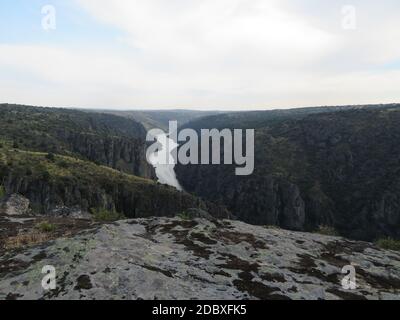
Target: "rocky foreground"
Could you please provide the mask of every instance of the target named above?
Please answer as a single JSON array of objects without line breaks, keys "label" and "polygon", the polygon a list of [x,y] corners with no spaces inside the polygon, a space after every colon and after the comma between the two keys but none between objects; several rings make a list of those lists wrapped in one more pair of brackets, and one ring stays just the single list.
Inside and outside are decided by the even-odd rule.
[{"label": "rocky foreground", "polygon": [[[368,243],[349,241],[345,239],[314,234],[300,233],[249,225],[235,221],[212,221],[201,219],[189,220],[161,218],[122,221],[108,225],[97,226],[67,238],[56,239],[41,245],[18,251],[8,251],[0,257],[0,299],[335,299],[400,299],[400,253],[382,250]],[[55,266],[57,274],[57,288],[46,292],[40,285],[44,276],[41,272],[44,265]],[[342,268],[348,264],[356,267],[357,290],[346,290],[342,288]]]}]

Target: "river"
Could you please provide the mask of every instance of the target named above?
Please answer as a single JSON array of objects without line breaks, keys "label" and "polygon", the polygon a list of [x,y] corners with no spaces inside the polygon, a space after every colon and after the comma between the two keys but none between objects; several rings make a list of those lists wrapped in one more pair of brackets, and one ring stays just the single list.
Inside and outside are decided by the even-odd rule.
[{"label": "river", "polygon": [[184,190],[183,189],[178,180],[175,171],[176,161],[168,151],[168,150],[172,150],[179,146],[173,140],[169,138],[167,134],[163,133],[156,136],[158,143],[162,145],[157,152],[155,152],[149,156],[149,161],[155,169],[156,174],[159,183],[168,185],[173,187],[180,191]]}]

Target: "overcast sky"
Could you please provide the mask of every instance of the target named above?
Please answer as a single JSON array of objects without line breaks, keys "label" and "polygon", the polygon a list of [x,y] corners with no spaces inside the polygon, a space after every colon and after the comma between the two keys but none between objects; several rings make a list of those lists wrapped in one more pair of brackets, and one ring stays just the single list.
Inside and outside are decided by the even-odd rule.
[{"label": "overcast sky", "polygon": [[[203,109],[230,109],[243,110],[328,105],[400,102],[400,0],[329,0],[174,0],[0,0],[0,102],[50,106],[132,109],[188,108]],[[42,20],[49,26],[50,17],[42,13],[42,7],[49,4],[55,7],[56,29],[44,30]],[[349,4],[355,7],[356,21],[353,17]]]}]

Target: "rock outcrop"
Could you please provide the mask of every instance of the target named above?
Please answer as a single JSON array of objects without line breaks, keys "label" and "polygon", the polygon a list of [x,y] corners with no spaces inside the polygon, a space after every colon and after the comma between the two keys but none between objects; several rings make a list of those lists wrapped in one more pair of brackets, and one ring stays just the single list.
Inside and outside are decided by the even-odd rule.
[{"label": "rock outcrop", "polygon": [[[121,221],[93,229],[68,239],[61,239],[17,253],[10,252],[0,257],[0,299],[267,299],[400,299],[400,253],[382,250],[368,243],[349,241],[341,238],[294,232],[249,225],[235,221],[210,221],[202,219],[189,220],[160,218]],[[47,264],[55,267],[57,275],[56,289],[48,291],[42,289],[41,284],[43,278],[42,269]],[[357,290],[345,290],[342,286],[342,281],[345,276],[342,272],[343,267],[352,265],[355,269]]]},{"label": "rock outcrop", "polygon": [[17,194],[13,194],[8,197],[8,198],[1,202],[0,203],[0,214],[3,214],[11,216],[16,216],[25,215],[30,211],[29,207],[30,203],[29,199],[26,198],[21,195]]},{"label": "rock outcrop", "polygon": [[118,213],[128,218],[141,218],[155,216],[163,216],[170,217],[192,208],[196,208],[204,210],[218,218],[230,218],[230,213],[225,207],[216,205],[187,193],[178,191],[174,188],[162,185],[150,180],[144,179],[86,161],[78,160],[70,157],[55,155],[49,159],[48,155],[39,153],[20,150],[3,148],[0,152],[0,179],[6,195],[19,194],[29,199],[29,207],[33,214],[40,214],[48,216],[63,216],[79,218],[88,218],[88,214],[101,210]]}]

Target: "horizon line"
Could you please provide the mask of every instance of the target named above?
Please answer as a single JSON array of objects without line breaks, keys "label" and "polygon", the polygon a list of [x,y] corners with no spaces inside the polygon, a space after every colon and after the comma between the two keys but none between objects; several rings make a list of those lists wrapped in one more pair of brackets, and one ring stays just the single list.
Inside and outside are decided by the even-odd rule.
[{"label": "horizon line", "polygon": [[79,107],[57,106],[52,106],[34,105],[17,103],[1,102],[0,105],[21,106],[40,108],[48,108],[63,109],[85,111],[109,111],[128,112],[132,111],[141,112],[163,112],[182,111],[211,112],[227,113],[230,112],[246,112],[269,111],[289,110],[300,109],[317,108],[352,107],[384,106],[396,105],[400,105],[400,102],[376,103],[355,104],[325,105],[304,106],[284,107],[251,108],[244,107],[242,108],[223,109],[217,108],[205,108],[200,107],[198,108],[182,107],[149,108],[151,109],[131,107],[133,108],[112,107],[108,108],[90,107]]}]

